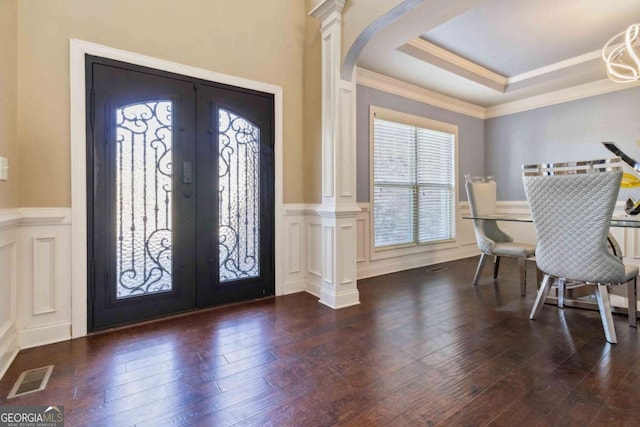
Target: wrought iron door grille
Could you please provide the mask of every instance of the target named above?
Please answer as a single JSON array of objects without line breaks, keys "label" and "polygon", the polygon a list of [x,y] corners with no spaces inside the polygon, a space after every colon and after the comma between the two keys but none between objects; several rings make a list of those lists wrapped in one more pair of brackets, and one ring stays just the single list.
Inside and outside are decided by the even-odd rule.
[{"label": "wrought iron door grille", "polygon": [[260,174],[260,129],[245,119],[229,111],[220,108],[218,112],[219,134],[218,142],[219,156],[219,186],[218,190],[219,206],[219,281],[223,282],[260,276],[259,266],[260,196],[259,180]]},{"label": "wrought iron door grille", "polygon": [[119,299],[168,291],[172,290],[172,242],[171,219],[172,168],[172,101],[156,101],[135,104],[116,109],[116,117],[117,175],[116,179],[117,199],[116,205],[117,215],[117,298]]}]

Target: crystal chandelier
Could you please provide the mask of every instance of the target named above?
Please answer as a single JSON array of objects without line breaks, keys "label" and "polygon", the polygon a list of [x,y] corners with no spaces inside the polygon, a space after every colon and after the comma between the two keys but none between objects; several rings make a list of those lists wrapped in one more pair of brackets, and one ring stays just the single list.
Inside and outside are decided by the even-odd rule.
[{"label": "crystal chandelier", "polygon": [[624,83],[632,82],[640,79],[640,24],[632,24],[627,30],[616,35],[609,40],[605,45],[602,51],[602,57],[607,65],[607,71],[609,79],[615,82]]}]

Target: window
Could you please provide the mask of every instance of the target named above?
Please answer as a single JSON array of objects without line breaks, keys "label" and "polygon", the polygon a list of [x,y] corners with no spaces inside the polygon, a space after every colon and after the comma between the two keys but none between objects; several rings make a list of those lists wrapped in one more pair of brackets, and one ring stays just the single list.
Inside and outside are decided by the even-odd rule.
[{"label": "window", "polygon": [[456,187],[455,155],[456,149],[457,127],[443,123],[379,108],[372,106],[373,158],[373,188],[372,192],[374,243],[375,249],[414,246],[455,239]]}]

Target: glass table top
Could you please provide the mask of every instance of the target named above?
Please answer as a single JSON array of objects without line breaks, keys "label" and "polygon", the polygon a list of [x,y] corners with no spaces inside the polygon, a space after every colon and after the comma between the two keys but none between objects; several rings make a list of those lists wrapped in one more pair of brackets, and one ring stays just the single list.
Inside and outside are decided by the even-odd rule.
[{"label": "glass table top", "polygon": [[[526,215],[504,214],[492,214],[490,215],[476,215],[478,216],[466,215],[462,216],[463,219],[494,220],[499,221],[524,222],[533,222],[531,216]],[[640,228],[640,216],[630,216],[622,214],[617,214],[612,217],[611,222],[611,227]]]}]

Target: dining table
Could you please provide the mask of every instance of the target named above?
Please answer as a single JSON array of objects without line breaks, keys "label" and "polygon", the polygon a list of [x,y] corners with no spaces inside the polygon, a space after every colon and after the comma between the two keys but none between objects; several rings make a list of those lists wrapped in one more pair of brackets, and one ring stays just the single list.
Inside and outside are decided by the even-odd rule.
[{"label": "dining table", "polygon": [[[591,286],[568,286],[565,291],[564,306],[574,307],[598,311],[598,307],[595,295]],[[472,215],[463,215],[462,219],[479,220],[489,220],[510,222],[533,223],[532,217],[528,215],[506,213],[496,213],[498,214]],[[627,314],[628,303],[626,293],[626,288],[622,286],[612,286],[609,293],[610,299],[610,304],[614,313]],[[616,213],[612,218],[610,226],[617,228],[640,228],[640,215],[634,216]],[[621,258],[624,256],[619,244],[613,235],[609,232],[608,239],[608,248],[615,255]],[[553,293],[552,291],[544,302],[550,304],[557,304],[557,290],[554,286]],[[640,308],[640,300],[636,306]],[[539,274],[535,277],[540,277],[543,275]],[[541,284],[537,282],[537,287]]]}]

